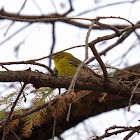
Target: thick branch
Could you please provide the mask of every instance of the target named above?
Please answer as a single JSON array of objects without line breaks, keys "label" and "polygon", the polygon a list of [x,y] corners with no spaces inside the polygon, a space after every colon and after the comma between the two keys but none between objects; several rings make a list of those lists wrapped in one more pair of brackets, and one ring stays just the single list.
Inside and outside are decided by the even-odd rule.
[{"label": "thick branch", "polygon": [[[0,74],[0,82],[14,82],[18,81],[22,82],[29,83],[33,84],[36,88],[42,87],[61,88],[68,88],[70,83],[72,79],[71,77],[63,76],[58,76],[58,77],[36,72],[30,71],[1,71]],[[118,94],[121,96],[128,98],[130,98],[132,90],[132,87],[125,84],[121,83],[117,80],[113,78],[111,78],[107,85],[100,79],[96,79],[96,80],[92,78],[82,79],[79,78],[76,83],[75,85],[75,89],[86,90],[91,90],[105,92],[113,94]],[[140,95],[136,93],[135,93],[133,97],[134,100],[137,100],[137,102],[140,102]]]}]

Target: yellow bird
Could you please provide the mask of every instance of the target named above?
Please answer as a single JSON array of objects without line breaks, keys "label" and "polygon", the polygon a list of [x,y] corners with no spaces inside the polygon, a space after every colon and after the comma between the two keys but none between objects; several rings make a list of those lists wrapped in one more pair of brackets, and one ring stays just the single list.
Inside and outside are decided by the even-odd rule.
[{"label": "yellow bird", "polygon": [[[69,76],[73,77],[75,73],[76,72],[78,67],[81,63],[83,61],[81,61],[75,57],[71,54],[66,52],[61,52],[54,54],[52,57],[52,58],[54,61],[55,66],[58,72],[58,75],[62,75]],[[80,72],[80,75],[82,72],[82,75],[86,73],[87,76],[87,74],[90,75],[89,73],[90,73],[95,76],[99,78],[101,78],[101,76],[95,73],[92,69],[88,68],[88,66],[84,64]]]}]

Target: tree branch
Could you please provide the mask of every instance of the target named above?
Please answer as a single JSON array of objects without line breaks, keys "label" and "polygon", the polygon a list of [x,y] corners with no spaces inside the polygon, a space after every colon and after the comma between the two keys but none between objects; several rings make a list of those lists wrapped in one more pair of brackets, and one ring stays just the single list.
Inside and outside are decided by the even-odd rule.
[{"label": "tree branch", "polygon": [[[61,88],[68,88],[72,79],[72,77],[62,76],[53,76],[46,74],[30,71],[1,71],[0,74],[0,82],[16,82],[16,81],[28,83],[34,84],[32,85],[37,88],[42,87]],[[108,83],[107,84],[107,88],[105,88],[106,83],[100,79],[96,79],[96,80],[91,77],[92,78],[86,78],[84,79],[79,77],[75,85],[75,89],[86,90],[98,91],[102,92],[106,92],[112,94],[117,94],[124,97],[129,98],[130,98],[132,91],[132,86],[127,85],[120,82],[119,81],[118,79],[110,78]],[[140,102],[140,95],[137,93],[135,93],[133,97],[133,100],[135,100],[138,102]],[[136,92],[140,89],[138,88],[137,88]]]}]

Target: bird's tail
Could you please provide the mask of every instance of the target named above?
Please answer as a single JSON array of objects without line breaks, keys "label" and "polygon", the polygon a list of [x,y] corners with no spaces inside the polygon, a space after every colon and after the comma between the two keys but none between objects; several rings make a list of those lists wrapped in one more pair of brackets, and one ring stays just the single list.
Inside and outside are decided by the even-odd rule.
[{"label": "bird's tail", "polygon": [[90,68],[89,67],[84,65],[83,68],[84,69],[89,72],[95,76],[99,78],[103,78],[101,76],[96,73]]}]

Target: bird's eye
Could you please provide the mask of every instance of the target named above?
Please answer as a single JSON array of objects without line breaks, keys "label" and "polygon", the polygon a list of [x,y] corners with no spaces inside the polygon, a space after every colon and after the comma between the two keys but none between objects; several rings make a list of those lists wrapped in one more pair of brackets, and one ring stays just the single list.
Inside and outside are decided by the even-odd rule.
[{"label": "bird's eye", "polygon": [[59,54],[56,56],[61,56]]}]

